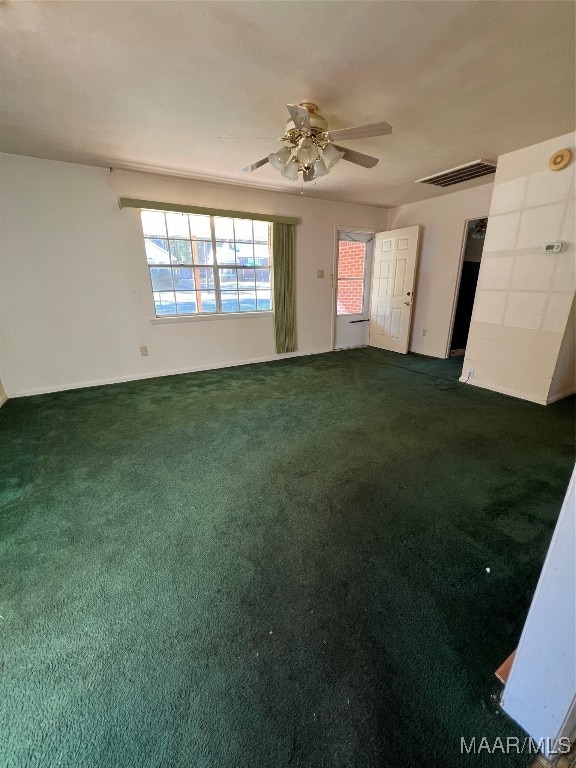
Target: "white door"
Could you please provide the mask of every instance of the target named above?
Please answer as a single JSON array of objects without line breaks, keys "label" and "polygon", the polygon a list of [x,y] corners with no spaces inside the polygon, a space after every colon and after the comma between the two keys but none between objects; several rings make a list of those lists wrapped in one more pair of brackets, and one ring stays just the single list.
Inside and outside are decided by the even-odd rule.
[{"label": "white door", "polygon": [[371,296],[369,335],[369,345],[404,354],[408,351],[409,339],[414,293],[415,270],[417,262],[420,227],[414,226],[375,234],[375,241]]},{"label": "white door", "polygon": [[374,234],[362,233],[350,231],[338,231],[337,269],[336,274],[336,308],[334,342],[334,349],[341,349],[366,346],[368,342],[370,280]]}]

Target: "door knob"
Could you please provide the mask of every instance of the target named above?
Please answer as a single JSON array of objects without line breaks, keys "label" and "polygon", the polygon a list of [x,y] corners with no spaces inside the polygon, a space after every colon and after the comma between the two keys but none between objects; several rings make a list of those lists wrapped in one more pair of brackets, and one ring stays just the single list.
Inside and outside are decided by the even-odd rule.
[{"label": "door knob", "polygon": [[407,306],[410,306],[411,304],[411,302],[407,301],[406,301],[403,303]]}]

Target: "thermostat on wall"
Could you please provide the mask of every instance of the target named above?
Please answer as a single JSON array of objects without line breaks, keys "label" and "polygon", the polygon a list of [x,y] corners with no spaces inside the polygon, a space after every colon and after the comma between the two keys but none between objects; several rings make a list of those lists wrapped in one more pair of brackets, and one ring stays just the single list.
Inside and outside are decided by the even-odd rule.
[{"label": "thermostat on wall", "polygon": [[557,254],[562,252],[564,245],[564,241],[552,241],[554,242],[549,242],[544,245],[543,249],[543,253],[548,254]]}]

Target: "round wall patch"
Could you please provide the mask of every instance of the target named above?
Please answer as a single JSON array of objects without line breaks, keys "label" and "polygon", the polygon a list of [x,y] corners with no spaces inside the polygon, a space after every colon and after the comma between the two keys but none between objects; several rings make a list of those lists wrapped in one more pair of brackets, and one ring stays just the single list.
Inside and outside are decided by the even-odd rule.
[{"label": "round wall patch", "polygon": [[554,153],[549,160],[549,169],[553,171],[558,171],[564,169],[571,163],[573,156],[572,150],[568,148],[564,148]]}]

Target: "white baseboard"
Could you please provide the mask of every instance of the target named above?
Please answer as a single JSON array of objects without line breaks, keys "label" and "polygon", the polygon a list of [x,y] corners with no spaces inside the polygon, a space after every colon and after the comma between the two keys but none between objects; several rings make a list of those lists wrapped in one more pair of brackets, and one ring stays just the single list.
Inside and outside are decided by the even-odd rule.
[{"label": "white baseboard", "polygon": [[576,394],[576,389],[572,388],[566,390],[559,394],[547,398],[547,404],[550,404],[562,399],[570,396]]},{"label": "white baseboard", "polygon": [[50,387],[43,387],[12,393],[10,398],[19,397],[25,397],[43,394],[100,386],[154,378],[227,368],[267,362],[271,362],[303,356],[323,354],[334,350],[322,349],[302,352],[290,353],[268,357],[255,358],[229,362],[215,365],[189,367],[178,369],[163,370],[147,373],[133,374],[116,377],[112,377],[105,379],[71,383]]},{"label": "white baseboard", "polygon": [[0,393],[0,408],[8,399],[7,395],[4,393]]},{"label": "white baseboard", "polygon": [[525,400],[541,405],[546,405],[548,401],[545,399],[537,399],[530,393],[498,387],[476,380],[467,381],[463,375],[458,381],[474,386],[492,391],[509,396]]}]

